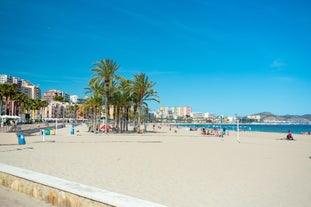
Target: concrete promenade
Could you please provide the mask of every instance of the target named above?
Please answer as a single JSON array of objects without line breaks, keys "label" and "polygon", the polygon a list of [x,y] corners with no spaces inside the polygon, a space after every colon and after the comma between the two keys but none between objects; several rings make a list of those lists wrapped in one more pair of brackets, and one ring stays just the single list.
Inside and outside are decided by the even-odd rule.
[{"label": "concrete promenade", "polygon": [[0,185],[0,207],[52,207],[53,205],[37,199],[35,199],[29,196],[22,193],[17,192],[9,188]]}]

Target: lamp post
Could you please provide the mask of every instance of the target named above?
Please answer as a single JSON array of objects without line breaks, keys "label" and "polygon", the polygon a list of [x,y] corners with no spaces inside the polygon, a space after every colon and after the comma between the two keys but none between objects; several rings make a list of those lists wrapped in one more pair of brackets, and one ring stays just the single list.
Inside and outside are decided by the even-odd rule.
[{"label": "lamp post", "polygon": [[58,118],[56,118],[56,123],[55,130],[55,134],[57,134],[58,124]]},{"label": "lamp post", "polygon": [[58,116],[58,111],[56,111],[56,108],[58,110],[58,108],[56,104],[54,106],[54,115],[56,120],[55,129],[55,134],[57,134],[57,121],[58,117],[57,114]]},{"label": "lamp post", "polygon": [[236,114],[237,129],[237,140],[240,144],[239,128],[239,120]]}]

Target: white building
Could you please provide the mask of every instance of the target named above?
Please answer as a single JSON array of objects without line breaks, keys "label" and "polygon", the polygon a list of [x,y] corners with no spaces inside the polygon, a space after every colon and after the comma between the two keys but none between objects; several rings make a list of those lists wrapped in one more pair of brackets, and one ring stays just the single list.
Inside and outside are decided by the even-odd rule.
[{"label": "white building", "polygon": [[190,117],[195,118],[193,119],[205,118],[205,113],[199,112],[191,112],[190,115]]},{"label": "white building", "polygon": [[75,104],[78,102],[78,98],[80,98],[76,95],[70,95],[70,103]]},{"label": "white building", "polygon": [[41,91],[39,87],[26,80],[16,77],[4,74],[0,74],[0,84],[10,83],[15,84],[16,84],[18,89],[30,98],[35,99],[40,99],[41,97]]}]

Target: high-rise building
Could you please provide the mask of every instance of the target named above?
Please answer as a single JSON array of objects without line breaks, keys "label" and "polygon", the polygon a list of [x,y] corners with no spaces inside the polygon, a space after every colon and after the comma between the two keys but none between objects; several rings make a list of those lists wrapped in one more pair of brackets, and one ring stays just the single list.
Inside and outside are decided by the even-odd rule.
[{"label": "high-rise building", "polygon": [[0,74],[0,84],[9,83],[13,83],[13,81],[12,76],[11,76],[4,74]]},{"label": "high-rise building", "polygon": [[192,111],[192,107],[190,106],[179,106],[169,107],[163,106],[159,108],[160,114],[160,118],[181,117],[188,115],[190,116],[190,114]]},{"label": "high-rise building", "polygon": [[33,99],[41,99],[41,91],[39,87],[37,86],[31,85],[27,85],[29,86],[25,86],[21,88],[25,88],[25,89],[30,91],[30,95],[29,97]]},{"label": "high-rise building", "polygon": [[29,98],[36,99],[38,98],[39,100],[41,97],[41,91],[39,87],[33,84],[29,81],[16,77],[4,74],[0,74],[0,84],[11,83],[16,85],[18,90],[19,90],[29,97]]},{"label": "high-rise building", "polygon": [[46,92],[44,92],[43,99],[47,100],[48,102],[52,102],[56,96],[60,96],[64,98],[64,100],[69,102],[70,100],[70,95],[62,91],[53,89],[51,90],[50,90]]},{"label": "high-rise building", "polygon": [[[8,83],[12,84],[20,91],[32,99],[40,99],[41,97],[41,91],[39,87],[39,86],[34,85],[30,82],[17,77],[12,76],[5,74],[0,74],[0,84],[4,84]],[[2,104],[2,108],[0,108],[0,114],[3,115],[19,115],[19,111],[17,110],[18,104],[17,102],[13,100],[14,101],[10,101],[8,107],[7,105],[6,110]]]}]

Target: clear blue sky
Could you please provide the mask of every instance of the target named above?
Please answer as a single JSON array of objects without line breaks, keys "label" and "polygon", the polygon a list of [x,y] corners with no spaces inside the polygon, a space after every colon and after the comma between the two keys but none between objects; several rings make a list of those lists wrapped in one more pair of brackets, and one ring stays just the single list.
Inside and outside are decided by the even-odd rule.
[{"label": "clear blue sky", "polygon": [[307,0],[278,1],[274,0],[217,1],[213,0],[170,1],[162,0],[116,0],[112,1],[104,0],[67,1],[53,0],[49,1],[35,0],[0,0],[0,72],[29,80],[46,91],[50,89],[57,89],[84,97],[84,89],[92,75],[93,63],[101,59],[113,59],[121,66],[117,73],[131,79],[135,73],[143,72],[147,74],[150,80],[157,83],[156,88],[161,99],[161,104],[150,104],[151,108],[157,109],[161,106],[192,106],[195,112],[213,112],[219,115],[244,115],[267,111],[280,115],[289,114],[306,114],[311,112],[311,1]]}]

